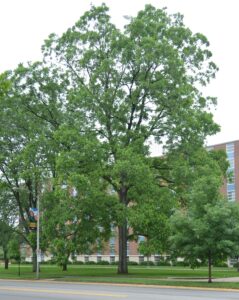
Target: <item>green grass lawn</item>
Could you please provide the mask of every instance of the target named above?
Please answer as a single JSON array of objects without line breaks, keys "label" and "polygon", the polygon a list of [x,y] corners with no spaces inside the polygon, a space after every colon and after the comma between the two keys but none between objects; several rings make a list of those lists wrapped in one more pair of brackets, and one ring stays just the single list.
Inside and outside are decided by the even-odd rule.
[{"label": "green grass lawn", "polygon": [[[230,288],[239,289],[239,283],[226,282],[222,283],[217,282],[210,284],[206,282],[201,282],[187,281],[191,279],[207,278],[207,268],[201,268],[193,270],[189,268],[179,267],[153,267],[129,266],[129,275],[117,275],[117,266],[79,265],[68,265],[68,271],[62,271],[60,267],[53,265],[41,265],[40,279],[52,279],[68,281],[89,282],[121,283],[144,284],[163,285],[167,285],[195,287],[208,287],[213,288],[217,287],[224,288]],[[18,274],[18,265],[10,265],[8,270],[5,270],[1,264],[0,269],[0,279],[35,279],[36,275],[32,271],[31,265],[21,265],[20,272],[20,277]],[[239,277],[239,273],[236,269],[226,268],[213,268],[213,278]]]}]

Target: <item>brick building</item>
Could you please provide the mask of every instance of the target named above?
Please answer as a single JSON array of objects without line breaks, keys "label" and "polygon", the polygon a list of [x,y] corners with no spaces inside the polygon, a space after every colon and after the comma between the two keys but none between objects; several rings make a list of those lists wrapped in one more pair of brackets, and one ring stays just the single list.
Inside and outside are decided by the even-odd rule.
[{"label": "brick building", "polygon": [[[239,201],[239,140],[213,145],[206,148],[209,150],[223,150],[226,152],[228,161],[229,161],[229,166],[228,173],[230,173],[230,180],[225,179],[223,185],[221,189],[222,194],[231,202],[235,201]],[[79,257],[79,260],[89,259],[93,259],[96,261],[103,260],[107,260],[112,262],[117,260],[118,252],[118,246],[117,231],[115,237],[111,238],[108,245],[106,247],[102,252],[92,256],[84,258],[83,256]],[[130,261],[143,262],[146,258],[141,255],[138,251],[138,243],[134,242],[128,242],[127,249],[127,254]],[[150,257],[150,261],[158,261],[159,257],[158,255],[154,255]],[[144,239],[143,235],[139,240],[140,241]]]},{"label": "brick building", "polygon": [[227,196],[228,201],[239,201],[239,140],[235,140],[237,141],[233,141],[225,143],[214,145],[207,147],[208,150],[223,150],[226,152],[228,161],[229,161],[229,166],[228,173],[230,173],[230,180],[224,180],[224,183],[221,190],[223,195]]},{"label": "brick building", "polygon": [[[111,238],[110,238],[109,242],[104,245],[103,249],[97,252],[90,255],[77,255],[77,260],[85,262],[92,261],[98,262],[103,261],[107,261],[111,263],[118,261],[118,256],[119,252],[118,245],[118,240],[117,229],[116,229],[112,232],[113,234]],[[129,261],[140,263],[147,259],[146,258],[138,252],[138,243],[135,241],[128,241],[127,244],[127,256]],[[158,256],[153,255],[155,256],[150,257],[151,262],[152,261],[158,261]],[[144,236],[140,236],[138,242],[144,240]]]},{"label": "brick building", "polygon": [[[239,201],[239,140],[234,141],[210,146],[207,147],[208,150],[223,150],[226,152],[228,161],[230,165],[228,171],[230,174],[230,181],[225,179],[223,185],[221,189],[223,195],[227,196],[228,201]],[[108,243],[106,243],[102,250],[90,255],[77,255],[77,260],[85,262],[94,261],[94,262],[107,261],[112,263],[118,261],[118,242],[117,229],[114,229],[112,233],[113,233]],[[138,250],[138,243],[135,241],[129,241],[127,244],[127,254],[129,261],[133,261],[139,263],[145,261],[147,258],[140,254]],[[153,255],[149,257],[150,261],[156,262],[159,261],[159,255]],[[43,253],[43,260],[47,260],[51,258],[51,254],[45,255]],[[138,242],[143,241],[144,237],[140,235]],[[30,260],[30,254],[27,259]]]}]

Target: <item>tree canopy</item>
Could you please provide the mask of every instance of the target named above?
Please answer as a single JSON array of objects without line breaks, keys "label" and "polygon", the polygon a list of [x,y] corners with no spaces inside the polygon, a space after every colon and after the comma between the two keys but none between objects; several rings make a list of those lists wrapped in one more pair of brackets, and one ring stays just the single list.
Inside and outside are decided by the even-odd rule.
[{"label": "tree canopy", "polygon": [[[2,150],[0,160],[1,179],[8,187],[15,199],[23,225],[23,235],[35,251],[34,238],[27,225],[29,207],[36,207],[37,199],[41,194],[44,216],[54,216],[56,223],[44,222],[49,233],[52,229],[56,238],[76,235],[75,241],[81,236],[92,243],[100,237],[107,238],[112,223],[119,228],[119,273],[127,273],[127,239],[138,234],[147,236],[152,249],[164,249],[168,227],[167,221],[173,212],[173,208],[186,203],[188,189],[200,172],[200,166],[206,164],[195,155],[201,151],[206,137],[217,132],[220,128],[214,123],[210,108],[216,102],[214,98],[204,96],[200,90],[214,78],[217,68],[211,59],[208,39],[200,33],[195,34],[183,24],[183,16],[179,14],[170,15],[166,10],[147,5],[134,17],[130,17],[123,30],[119,30],[111,21],[107,5],[93,6],[70,28],[60,36],[51,33],[42,48],[44,58],[42,62],[19,65],[17,69],[0,76],[1,117],[2,123],[0,144]],[[164,145],[164,155],[160,158],[150,159],[150,145],[152,141],[158,145]],[[71,239],[66,240],[70,249],[67,253],[81,250],[78,241],[72,246]],[[148,225],[148,218],[156,218],[155,226]],[[62,245],[62,239],[54,240],[55,246]],[[160,234],[156,234],[156,226],[162,227]],[[103,227],[104,236],[96,227]],[[129,233],[128,224],[132,227],[133,233]],[[66,210],[60,215],[59,209]],[[162,241],[157,243],[155,236]],[[74,197],[69,193],[75,191]],[[205,158],[210,154],[204,153]]]},{"label": "tree canopy", "polygon": [[[193,182],[191,188],[187,189],[188,203],[187,207],[177,210],[171,218],[172,233],[170,240],[170,244],[172,252],[176,257],[182,257],[193,267],[198,266],[207,262],[209,269],[208,282],[212,282],[211,266],[219,261],[226,260],[228,256],[233,256],[237,255],[239,238],[238,231],[238,225],[239,209],[238,205],[227,202],[220,193],[220,188],[222,185],[222,174],[219,165],[215,163],[219,156],[211,152],[205,165],[201,169],[202,174]],[[223,169],[226,171],[225,165]]]}]

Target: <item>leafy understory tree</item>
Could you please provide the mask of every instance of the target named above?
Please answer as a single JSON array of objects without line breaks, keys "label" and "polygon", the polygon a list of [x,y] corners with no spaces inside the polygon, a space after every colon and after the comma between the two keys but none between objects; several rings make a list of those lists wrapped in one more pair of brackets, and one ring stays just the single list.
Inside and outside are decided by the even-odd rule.
[{"label": "leafy understory tree", "polygon": [[181,209],[172,216],[171,221],[172,235],[170,239],[172,253],[177,257],[183,257],[193,268],[203,263],[207,262],[208,266],[208,282],[212,283],[212,265],[219,261],[225,260],[230,256],[234,256],[238,253],[239,233],[239,208],[238,204],[228,203],[220,194],[220,187],[222,183],[222,177],[218,176],[218,167],[212,165],[206,165],[204,169],[205,175],[195,181],[191,189],[188,193],[189,201],[188,208]]},{"label": "leafy understory tree", "polygon": [[191,211],[178,213],[174,216],[173,223],[173,231],[174,235],[171,240],[173,246],[173,250],[179,257],[183,257],[192,267],[198,266],[202,263],[208,262],[208,282],[212,283],[212,265],[223,260],[225,261],[228,257],[234,257],[237,253],[238,250],[239,236],[238,232],[239,228],[239,210],[238,205],[234,205],[230,203],[223,202],[223,200],[215,205],[209,204],[204,206],[204,213],[200,216],[194,212]]},{"label": "leafy understory tree", "polygon": [[[114,196],[105,194],[105,190],[100,191],[99,186],[99,182],[92,176],[91,178],[79,173],[79,170],[72,170],[71,175],[63,174],[59,178],[59,183],[54,191],[50,192],[46,192],[43,198],[43,206],[44,208],[42,221],[42,225],[44,229],[42,233],[44,242],[53,255],[53,259],[66,271],[70,258],[74,259],[76,255],[81,254],[90,253],[97,242],[105,241],[109,239],[111,232],[111,225],[113,220],[111,211],[117,203]],[[73,163],[71,168],[78,169],[75,164],[75,161],[69,160],[64,155],[64,163],[69,164]],[[59,172],[61,174],[60,168],[64,169],[62,157],[59,158],[60,163]],[[78,156],[81,154],[78,151]]]},{"label": "leafy understory tree", "polygon": [[57,152],[54,142],[53,133],[63,119],[61,112],[64,94],[62,92],[65,88],[62,78],[59,78],[56,71],[48,68],[40,63],[35,63],[25,66],[19,65],[17,69],[11,72],[7,72],[5,76],[10,85],[6,92],[1,94],[1,115],[0,144],[1,148],[0,163],[0,179],[14,200],[14,205],[18,212],[20,225],[18,231],[24,239],[27,244],[32,248],[33,256],[33,271],[36,271],[36,232],[32,232],[29,228],[30,208],[36,208],[43,184],[51,178],[55,176],[55,156]]},{"label": "leafy understory tree", "polygon": [[169,219],[173,212],[177,201],[175,195],[167,187],[163,188],[158,186],[155,184],[153,193],[151,193],[151,198],[147,199],[144,194],[144,197],[142,203],[138,202],[136,206],[132,206],[129,210],[129,226],[133,228],[133,232],[130,238],[137,241],[139,236],[143,236],[145,238],[139,242],[139,252],[144,255],[149,259],[149,256],[156,254],[162,253],[166,253],[168,249],[168,238],[170,235],[170,226]]}]

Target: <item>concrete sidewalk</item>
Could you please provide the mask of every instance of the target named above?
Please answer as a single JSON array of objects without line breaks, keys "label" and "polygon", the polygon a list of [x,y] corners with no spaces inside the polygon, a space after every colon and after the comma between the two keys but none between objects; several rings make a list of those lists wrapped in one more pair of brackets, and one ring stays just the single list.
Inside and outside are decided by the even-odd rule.
[{"label": "concrete sidewalk", "polygon": [[[168,280],[183,281],[200,282],[207,282],[208,280],[208,278],[182,278],[172,277],[168,277],[167,281]],[[212,281],[215,282],[238,282],[239,284],[239,277],[227,277],[225,278],[212,278]]]},{"label": "concrete sidewalk", "polygon": [[213,282],[239,282],[239,277],[230,277],[226,278],[217,278],[213,279]]}]

